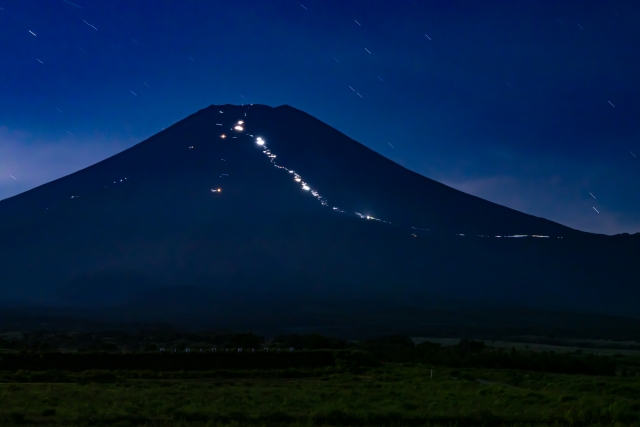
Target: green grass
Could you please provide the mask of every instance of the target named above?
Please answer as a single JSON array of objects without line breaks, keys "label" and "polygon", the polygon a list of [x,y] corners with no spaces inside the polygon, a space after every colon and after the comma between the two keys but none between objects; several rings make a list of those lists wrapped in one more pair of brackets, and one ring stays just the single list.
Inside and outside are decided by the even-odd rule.
[{"label": "green grass", "polygon": [[[0,425],[116,425],[120,426],[137,425],[253,425],[348,426],[487,425],[558,425],[577,426],[600,425],[640,425],[640,377],[606,377],[550,374],[500,370],[435,368],[431,379],[429,366],[410,364],[387,364],[356,374],[331,368],[301,371],[289,378],[271,374],[246,371],[163,373],[163,379],[152,373],[142,374],[136,371],[99,372],[71,374],[61,373],[42,382],[6,382],[0,384]],[[4,373],[5,382],[11,380],[11,374]]]}]

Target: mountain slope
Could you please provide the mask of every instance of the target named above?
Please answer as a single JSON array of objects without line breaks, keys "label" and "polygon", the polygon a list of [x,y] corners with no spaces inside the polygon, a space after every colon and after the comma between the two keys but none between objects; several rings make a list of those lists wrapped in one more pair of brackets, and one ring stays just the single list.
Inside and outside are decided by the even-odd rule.
[{"label": "mountain slope", "polygon": [[[283,310],[319,299],[353,301],[381,298],[416,303],[439,296],[451,296],[484,304],[517,304],[549,309],[589,310],[619,314],[632,313],[638,300],[638,238],[589,235],[541,218],[530,216],[458,191],[403,168],[303,112],[287,106],[229,105],[208,107],[139,144],[97,164],[17,196],[0,202],[0,299],[28,305],[127,307],[152,318],[162,311],[233,314],[241,307],[251,307],[251,313],[277,306]],[[549,238],[496,238],[513,235],[543,235]]]}]

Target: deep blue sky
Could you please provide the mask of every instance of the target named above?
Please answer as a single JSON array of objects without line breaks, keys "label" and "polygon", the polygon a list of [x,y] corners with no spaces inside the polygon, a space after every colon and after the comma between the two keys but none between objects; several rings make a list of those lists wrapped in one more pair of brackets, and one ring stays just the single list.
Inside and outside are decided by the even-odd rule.
[{"label": "deep blue sky", "polygon": [[132,145],[209,104],[259,103],[275,106],[285,103],[305,111],[362,143],[410,169],[464,191],[513,208],[584,230],[609,234],[640,231],[640,1],[404,0],[371,1],[319,0],[182,0],[126,1],[0,0],[0,200],[87,166]]}]

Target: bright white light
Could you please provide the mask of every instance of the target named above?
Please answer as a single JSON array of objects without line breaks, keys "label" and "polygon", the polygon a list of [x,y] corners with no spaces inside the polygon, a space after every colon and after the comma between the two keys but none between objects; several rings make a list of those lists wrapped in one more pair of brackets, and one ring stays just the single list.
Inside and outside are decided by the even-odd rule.
[{"label": "bright white light", "polygon": [[310,187],[306,185],[302,187],[304,191],[305,190],[308,191],[310,190]]},{"label": "bright white light", "polygon": [[256,141],[257,145],[261,146],[265,144],[265,143],[262,139],[258,138]]},{"label": "bright white light", "polygon": [[245,123],[241,120],[242,121],[238,121],[238,124],[241,125]]},{"label": "bright white light", "polygon": [[233,128],[237,131],[242,131],[243,129],[243,127],[239,125],[238,125]]},{"label": "bright white light", "polygon": [[226,137],[225,133],[224,135],[223,133],[220,137],[220,138],[225,139]]},{"label": "bright white light", "polygon": [[297,182],[301,182],[301,179],[299,178],[295,178],[296,183]]}]

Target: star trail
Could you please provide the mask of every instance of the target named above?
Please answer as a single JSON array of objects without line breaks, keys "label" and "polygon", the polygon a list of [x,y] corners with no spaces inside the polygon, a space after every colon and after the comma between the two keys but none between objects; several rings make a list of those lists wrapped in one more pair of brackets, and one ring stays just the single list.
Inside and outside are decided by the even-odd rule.
[{"label": "star trail", "polygon": [[[631,47],[640,42],[636,28],[640,20],[640,4],[566,1],[547,3],[413,1],[368,3],[306,2],[241,0],[232,4],[169,0],[149,6],[122,1],[108,2],[4,0],[0,4],[0,42],[3,64],[0,98],[0,198],[6,198],[93,164],[158,132],[199,109],[211,104],[288,104],[304,110],[405,167],[450,186],[500,204],[583,230],[609,234],[640,231],[640,164],[637,159],[640,105],[639,60]],[[55,152],[56,167],[48,162]]]}]

